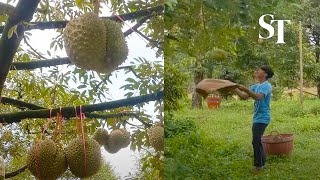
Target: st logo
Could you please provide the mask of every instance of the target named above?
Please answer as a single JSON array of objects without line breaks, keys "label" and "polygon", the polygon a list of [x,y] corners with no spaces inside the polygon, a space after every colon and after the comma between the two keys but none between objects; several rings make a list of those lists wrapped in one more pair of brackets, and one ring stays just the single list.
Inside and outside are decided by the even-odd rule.
[{"label": "st logo", "polygon": [[[275,32],[274,27],[272,25],[275,21],[278,25],[277,34],[278,38],[276,43],[279,44],[284,44],[284,26],[285,22],[288,22],[289,25],[292,22],[289,20],[274,20],[274,15],[270,14],[264,14],[266,15],[262,15],[259,19],[259,24],[262,28],[266,29],[269,33],[269,36],[267,37],[263,37],[259,32],[259,38],[262,39],[268,39],[274,36]],[[269,24],[265,22],[265,18],[266,16],[270,16],[272,19]]]}]

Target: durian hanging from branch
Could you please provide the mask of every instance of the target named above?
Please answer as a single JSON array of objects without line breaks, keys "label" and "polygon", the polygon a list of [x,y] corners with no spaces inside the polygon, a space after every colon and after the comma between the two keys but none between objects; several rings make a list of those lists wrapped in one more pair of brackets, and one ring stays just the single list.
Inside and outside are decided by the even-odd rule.
[{"label": "durian hanging from branch", "polygon": [[212,50],[207,52],[206,54],[206,58],[211,60],[218,61],[222,61],[226,59],[227,58],[227,54],[224,50],[216,48],[215,48]]},{"label": "durian hanging from branch", "polygon": [[81,16],[70,21],[67,25],[63,32],[64,36],[64,40],[66,51],[72,63],[81,68],[88,70],[93,70],[100,73],[110,73],[113,71],[127,59],[128,53],[128,47],[124,36],[121,30],[121,24],[117,22],[110,20],[104,19],[106,20],[100,19],[98,15],[94,13],[86,13]]},{"label": "durian hanging from branch", "polygon": [[40,140],[33,146],[28,154],[27,161],[27,166],[30,172],[36,177],[40,179],[56,179],[60,177],[67,169],[68,166],[67,163],[63,149],[56,143],[52,140],[50,139],[46,139],[44,140]]},{"label": "durian hanging from branch", "polygon": [[110,153],[112,154],[117,153],[120,149],[125,148],[130,144],[130,134],[126,129],[122,128],[123,129],[119,128],[121,129],[115,129],[110,133],[109,137],[106,142],[104,146],[105,150]]},{"label": "durian hanging from branch", "polygon": [[[80,178],[86,178],[91,176],[97,173],[101,167],[102,161],[102,157],[99,143],[93,138],[85,136],[84,125],[84,114],[80,105],[80,109],[79,118],[77,115],[76,122],[76,131],[77,137],[71,141],[65,150],[66,154],[66,158],[69,166],[69,168],[73,175]],[[77,110],[75,106],[75,114],[77,114]]]},{"label": "durian hanging from branch", "polygon": [[163,124],[159,123],[157,124],[156,124],[149,129],[148,132],[149,141],[152,147],[157,151],[163,151],[164,149],[164,129]]},{"label": "durian hanging from branch", "polygon": [[50,139],[46,137],[42,139],[46,130],[50,127],[52,111],[50,109],[50,117],[47,123],[42,132],[39,140],[34,143],[29,152],[27,158],[27,166],[30,172],[38,179],[46,179],[50,180],[52,179],[56,179],[62,176],[68,167],[65,154],[61,140],[62,117],[59,113],[57,114],[53,137]]},{"label": "durian hanging from branch", "polygon": [[83,142],[80,137],[76,137],[78,138],[73,139],[65,149],[67,161],[71,172],[74,175],[81,178],[89,177],[95,174],[99,171],[100,168],[102,163],[102,157],[101,155],[100,146],[98,142],[91,138],[86,138],[85,141],[85,151],[84,148]]}]

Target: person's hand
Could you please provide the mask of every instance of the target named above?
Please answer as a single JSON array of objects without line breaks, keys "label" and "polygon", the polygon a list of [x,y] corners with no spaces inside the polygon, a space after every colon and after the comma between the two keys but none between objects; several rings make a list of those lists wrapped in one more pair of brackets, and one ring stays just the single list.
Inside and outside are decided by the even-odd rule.
[{"label": "person's hand", "polygon": [[239,90],[244,91],[248,90],[248,88],[242,85],[238,85],[237,87]]}]

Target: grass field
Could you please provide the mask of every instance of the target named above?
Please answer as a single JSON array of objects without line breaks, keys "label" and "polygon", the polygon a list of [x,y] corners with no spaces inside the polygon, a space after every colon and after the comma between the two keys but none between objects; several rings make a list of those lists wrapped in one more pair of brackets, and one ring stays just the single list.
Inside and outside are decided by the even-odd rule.
[{"label": "grass field", "polygon": [[188,107],[190,102],[186,104],[184,109],[177,112],[173,116],[166,120],[165,139],[165,178],[168,179],[279,179],[320,179],[320,100],[306,100],[303,108],[300,107],[297,101],[273,101],[271,105],[271,113],[272,119],[271,123],[267,128],[265,134],[269,134],[272,130],[276,130],[282,133],[294,133],[294,149],[291,155],[284,157],[272,156],[268,157],[265,171],[256,177],[251,174],[253,152],[251,142],[251,132],[253,101],[224,101],[220,110],[209,110],[205,108],[201,110],[192,110]]}]

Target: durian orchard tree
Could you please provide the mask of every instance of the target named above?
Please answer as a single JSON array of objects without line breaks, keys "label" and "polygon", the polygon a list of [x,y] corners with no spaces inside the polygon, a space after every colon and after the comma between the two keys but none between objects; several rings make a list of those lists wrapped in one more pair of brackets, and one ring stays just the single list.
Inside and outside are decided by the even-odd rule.
[{"label": "durian orchard tree", "polygon": [[[102,159],[100,163],[101,151],[106,151],[111,154],[120,151],[115,146],[127,147],[130,143],[131,150],[148,152],[148,159],[144,161],[144,169],[139,169],[142,176],[146,175],[155,179],[162,179],[163,135],[163,66],[161,61],[151,62],[142,56],[134,59],[127,59],[126,38],[135,32],[148,43],[147,47],[154,50],[158,57],[162,57],[163,49],[163,2],[154,0],[148,1],[118,1],[64,0],[60,1],[50,0],[9,0],[0,4],[0,31],[1,35],[0,46],[0,92],[1,96],[0,111],[0,151],[5,160],[6,168],[6,178],[19,179],[33,179],[33,175],[39,178],[54,178],[66,179],[89,176],[93,179],[115,179],[114,175],[106,163]],[[33,47],[30,38],[34,33],[33,29],[49,30],[54,31],[57,35],[48,46],[47,54],[40,53]],[[110,77],[114,76],[120,71],[124,71],[127,78],[122,88],[126,93],[124,99],[112,101],[108,98],[109,88],[112,84]],[[150,114],[145,113],[146,103],[155,101],[153,109],[158,120],[152,121]],[[98,26],[90,26],[93,21],[85,24],[82,17],[94,18]],[[112,12],[113,16],[101,17],[102,11]],[[55,54],[66,50],[68,57],[60,57]],[[41,157],[52,158],[52,162],[42,162]],[[122,66],[123,61],[131,62],[131,66]],[[66,162],[59,161],[61,156],[66,156]],[[135,24],[128,29],[127,23]],[[105,128],[107,133],[98,134]],[[118,30],[127,28],[123,33]],[[78,28],[67,28],[75,25]]]},{"label": "durian orchard tree", "polygon": [[[167,7],[165,14],[166,15],[165,22],[166,41],[165,44],[165,58],[176,59],[177,64],[183,64],[184,68],[188,69],[192,73],[193,79],[193,84],[196,85],[204,78],[206,70],[209,70],[212,74],[213,68],[209,65],[217,65],[221,63],[221,60],[227,60],[226,55],[234,52],[233,46],[234,48],[233,40],[237,35],[241,33],[240,29],[236,26],[229,23],[229,19],[235,14],[229,12],[237,13],[238,11],[234,9],[233,0],[221,1],[210,0],[206,1],[199,0],[195,1],[181,1],[177,2],[168,0],[166,3]],[[192,98],[192,107],[197,108],[201,108],[202,104],[202,98],[197,92],[193,91]],[[178,53],[180,57],[176,57]]]},{"label": "durian orchard tree", "polygon": [[312,0],[301,0],[302,4],[298,6],[299,16],[300,20],[303,22],[304,28],[305,36],[308,41],[304,41],[309,43],[307,47],[309,53],[306,54],[308,54],[313,53],[309,56],[309,60],[305,65],[306,79],[310,80],[315,83],[315,84],[317,88],[317,95],[319,99],[320,97],[320,62],[320,20],[319,16],[320,4],[318,1]]}]

